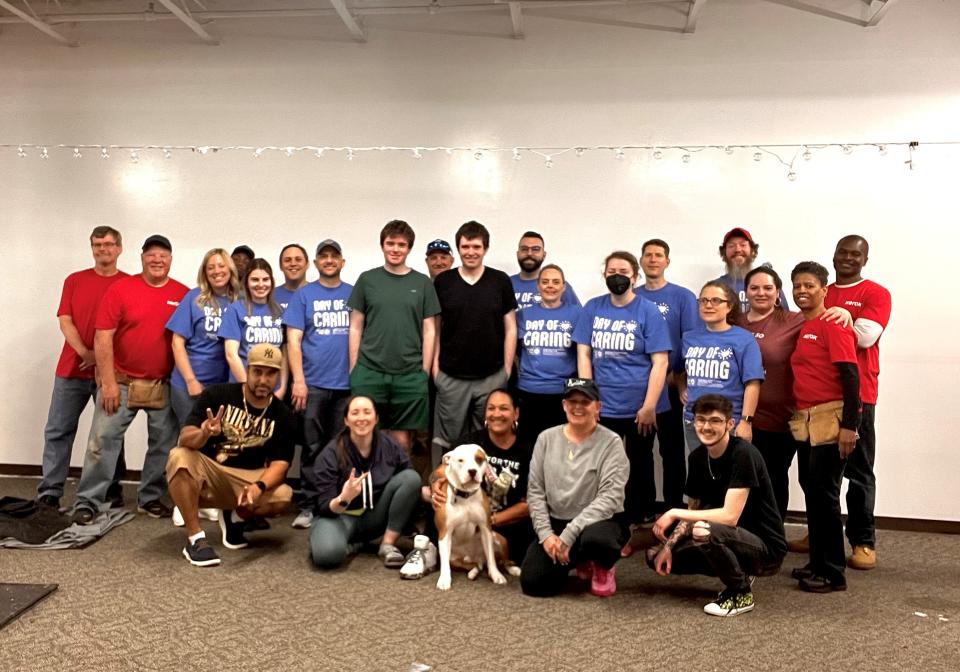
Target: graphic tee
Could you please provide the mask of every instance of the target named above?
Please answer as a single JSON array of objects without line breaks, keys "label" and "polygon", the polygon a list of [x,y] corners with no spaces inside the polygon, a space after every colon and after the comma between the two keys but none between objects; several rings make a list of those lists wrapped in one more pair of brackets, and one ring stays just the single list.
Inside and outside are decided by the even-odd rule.
[{"label": "graphic tee", "polygon": [[[510,276],[510,280],[513,287],[518,310],[522,310],[536,305],[540,305],[542,300],[538,287],[537,279],[523,280],[518,273]],[[574,289],[570,284],[566,283],[564,292],[561,296],[561,304],[566,305],[573,305],[580,307],[581,303]]]},{"label": "graphic tee", "polygon": [[[667,324],[656,305],[641,296],[635,296],[631,302],[621,307],[613,305],[610,295],[606,294],[589,300],[583,308],[574,331],[573,339],[576,343],[590,346],[594,379],[600,391],[602,407],[601,412],[604,417],[619,418],[633,417],[642,406],[645,399],[652,364],[650,354],[660,352],[669,354],[672,347]],[[658,413],[670,409],[665,384],[656,408]]]},{"label": "graphic tee", "polygon": [[353,286],[342,282],[336,288],[329,288],[316,281],[299,289],[293,297],[283,316],[283,322],[288,329],[293,328],[303,332],[301,344],[304,378],[308,387],[336,390],[349,390],[348,363],[348,347],[350,311],[347,305]]},{"label": "graphic tee", "polygon": [[764,374],[761,353],[753,334],[740,327],[733,326],[724,332],[710,332],[704,326],[684,334],[682,339],[686,373],[688,401],[684,409],[684,418],[689,421],[693,420],[692,408],[695,401],[705,394],[719,394],[733,403],[733,420],[738,423],[742,412],[744,388],[747,382],[755,380],[764,381]]},{"label": "graphic tee", "polygon": [[[234,340],[239,342],[239,348],[238,353],[245,369],[247,365],[247,354],[252,346],[262,343],[268,343],[280,348],[283,343],[282,317],[272,315],[269,304],[250,304],[250,315],[247,314],[247,304],[242,300],[238,300],[229,306],[223,314],[218,336],[221,340]],[[232,372],[229,377],[231,382],[235,381]]]},{"label": "graphic tee", "polygon": [[117,281],[106,292],[99,306],[95,325],[97,330],[115,330],[113,344],[115,369],[130,377],[145,379],[164,379],[168,377],[173,367],[171,344],[172,335],[166,329],[166,324],[188,290],[185,286],[169,277],[163,287],[154,287],[146,283],[141,275],[127,277]]},{"label": "graphic tee", "polygon": [[564,390],[564,381],[577,375],[576,345],[573,341],[573,332],[581,311],[579,304],[562,304],[552,310],[536,304],[522,310],[517,313],[518,333],[521,351],[518,386],[523,391],[540,394],[562,394]]},{"label": "graphic tee", "polygon": [[837,324],[814,318],[805,321],[800,331],[795,350],[791,358],[791,363],[794,379],[793,389],[797,409],[803,409],[820,404],[843,399],[843,391],[839,373],[834,364],[839,363],[857,363],[856,336],[851,327],[844,328]]},{"label": "graphic tee", "polygon": [[302,287],[296,290],[291,290],[282,284],[275,287],[274,292],[274,300],[280,305],[283,310],[287,309],[293,297]]},{"label": "graphic tee", "polygon": [[491,375],[504,366],[503,356],[505,333],[504,316],[517,307],[514,292],[508,276],[501,271],[487,267],[476,283],[471,285],[462,278],[459,269],[447,270],[436,277],[435,286],[442,310],[439,367],[447,375],[464,379],[480,379]]},{"label": "graphic tee", "polygon": [[[217,336],[224,312],[230,303],[226,297],[215,296],[216,307],[207,305],[201,307],[196,301],[201,289],[195,288],[187,293],[166,324],[166,328],[171,332],[185,338],[184,343],[190,365],[197,380],[205,386],[228,381],[229,371],[222,344]],[[186,382],[178,368],[175,365],[171,377],[171,385],[178,389],[187,390]]]},{"label": "graphic tee", "polygon": [[787,553],[784,529],[765,462],[759,452],[752,444],[731,435],[727,448],[717,460],[710,457],[706,447],[701,445],[692,451],[688,459],[688,474],[685,492],[689,497],[700,500],[700,509],[722,508],[728,489],[748,488],[749,492],[744,508],[736,525],[756,535],[764,542],[772,559],[782,559]]},{"label": "graphic tee", "polygon": [[679,372],[684,370],[683,352],[681,345],[682,334],[702,326],[699,313],[696,295],[688,289],[668,282],[665,286],[655,290],[649,290],[642,285],[634,289],[635,293],[649,300],[655,304],[667,323],[672,347],[668,372]]},{"label": "graphic tee", "polygon": [[[57,316],[70,316],[85,346],[92,350],[94,346],[95,325],[99,303],[106,292],[116,281],[128,277],[127,273],[120,271],[111,276],[100,276],[92,268],[70,274],[64,281]],[[56,368],[56,376],[65,378],[94,379],[94,366],[84,370],[79,368],[83,360],[65,340]]]},{"label": "graphic tee", "polygon": [[271,397],[272,401],[266,409],[259,409],[244,403],[243,383],[213,385],[205,388],[196,401],[184,425],[199,427],[207,417],[207,408],[215,415],[221,405],[225,408],[222,420],[223,432],[219,435],[210,437],[201,449],[203,454],[225,466],[243,469],[262,469],[274,461],[292,462],[296,432],[293,413],[279,399]]},{"label": "graphic tee", "polygon": [[[826,307],[840,306],[850,311],[854,321],[861,318],[871,320],[886,329],[891,313],[891,293],[880,285],[869,280],[863,280],[851,285],[829,284],[824,303]],[[860,381],[860,393],[862,402],[869,404],[876,404],[878,397],[879,355],[879,338],[870,348],[857,348],[858,366]]]},{"label": "graphic tee", "polygon": [[487,455],[488,463],[493,471],[495,477],[500,477],[503,471],[508,469],[516,478],[512,487],[500,496],[496,497],[492,495],[490,484],[484,481],[484,488],[490,498],[492,512],[498,511],[517,504],[526,497],[529,469],[533,446],[519,438],[506,450],[499,447],[490,440],[488,432],[484,428],[461,437],[454,445],[474,444],[482,446]]},{"label": "graphic tee", "polygon": [[374,371],[396,375],[411,373],[423,368],[422,324],[424,320],[440,313],[440,305],[433,284],[425,274],[412,270],[403,275],[392,274],[381,266],[361,273],[349,297],[348,308],[364,313],[364,324],[358,359],[359,364]]}]

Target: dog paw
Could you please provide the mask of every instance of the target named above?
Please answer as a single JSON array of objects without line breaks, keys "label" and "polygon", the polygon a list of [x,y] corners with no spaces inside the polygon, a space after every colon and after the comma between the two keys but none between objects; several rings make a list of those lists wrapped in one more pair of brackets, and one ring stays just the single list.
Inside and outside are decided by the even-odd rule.
[{"label": "dog paw", "polygon": [[480,572],[480,568],[474,567],[468,572],[467,577],[471,581],[476,579]]},{"label": "dog paw", "polygon": [[490,578],[493,583],[500,585],[507,584],[507,579],[498,571],[494,572],[490,572]]},{"label": "dog paw", "polygon": [[451,577],[447,576],[441,575],[437,582],[437,588],[443,591],[450,590],[451,586]]},{"label": "dog paw", "polygon": [[512,576],[517,577],[521,576],[521,568],[515,565],[507,568],[508,573]]}]

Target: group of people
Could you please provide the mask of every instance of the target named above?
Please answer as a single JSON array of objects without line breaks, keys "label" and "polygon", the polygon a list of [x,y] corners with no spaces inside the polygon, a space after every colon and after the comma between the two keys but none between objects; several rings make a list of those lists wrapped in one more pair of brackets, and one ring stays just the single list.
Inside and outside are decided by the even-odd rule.
[{"label": "group of people", "polygon": [[[118,480],[125,470],[123,436],[139,409],[147,413],[148,443],[138,493],[139,511],[182,521],[189,540],[182,553],[195,566],[220,564],[199,523],[201,516],[218,519],[226,548],[243,548],[252,521],[286,511],[294,495],[285,479],[298,447],[302,495],[293,527],[310,528],[311,556],[318,567],[337,567],[361,545],[379,538],[378,555],[408,579],[424,575],[436,560],[428,529],[406,560],[395,544],[415,520],[421,502],[438,506],[438,490],[425,483],[409,459],[419,436],[427,436],[434,466],[448,449],[467,443],[481,445],[488,455],[493,528],[506,539],[526,594],[553,594],[573,566],[599,596],[615,592],[615,562],[632,554],[630,528],[651,523],[661,545],[647,551],[647,562],[660,573],[698,572],[720,576],[726,587],[706,611],[727,616],[752,609],[751,577],[777,571],[788,549],[783,530],[790,463],[797,454],[810,534],[794,546],[809,552],[809,563],[793,571],[805,591],[845,590],[844,566],[871,569],[876,563],[873,514],[878,342],[890,316],[890,292],[860,275],[870,250],[864,237],[847,235],[838,242],[833,260],[836,283],[817,262],[800,262],[790,275],[797,312],[790,312],[780,276],[771,266],[756,264],[759,246],[743,227],[726,232],[719,250],[728,272],[694,292],[666,280],[671,247],[661,238],[645,241],[639,256],[616,250],[604,259],[606,293],[581,304],[560,266],[546,262],[544,236],[529,230],[519,238],[515,276],[484,265],[491,238],[485,226],[472,220],[456,230],[454,246],[437,239],[426,246],[427,276],[406,265],[416,237],[408,223],[393,219],[379,233],[384,265],[362,272],[353,286],[343,281],[344,249],[332,238],[317,244],[313,261],[320,278],[307,283],[308,253],[299,243],[285,246],[278,257],[284,283],[277,286],[271,264],[245,245],[204,254],[193,290],[169,277],[173,244],[160,234],[143,242],[140,274],[129,276],[116,268],[123,242],[117,230],[98,226],[90,236],[95,266],[66,278],[58,316],[65,337],[46,428],[39,502],[58,507],[80,414],[92,397],[96,407],[72,516],[86,524],[109,506],[123,506]],[[842,476],[849,479],[847,534],[854,553],[845,559],[839,497]],[[662,459],[663,506],[657,502],[653,453],[655,439]]]}]

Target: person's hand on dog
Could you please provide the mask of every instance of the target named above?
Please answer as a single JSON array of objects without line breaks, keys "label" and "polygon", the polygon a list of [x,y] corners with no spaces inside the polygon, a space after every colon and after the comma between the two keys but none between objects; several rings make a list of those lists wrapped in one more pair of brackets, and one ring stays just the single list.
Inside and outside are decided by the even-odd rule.
[{"label": "person's hand on dog", "polygon": [[654,524],[652,530],[654,534],[660,541],[665,542],[667,538],[667,531],[677,519],[673,512],[672,508],[660,516]]},{"label": "person's hand on dog", "polygon": [[447,501],[446,482],[444,479],[437,479],[431,485],[431,501],[432,505],[435,510],[443,507]]},{"label": "person's hand on dog", "polygon": [[358,475],[354,467],[344,484],[340,494],[340,499],[345,502],[350,502],[362,492],[363,482],[369,472],[365,472]]}]

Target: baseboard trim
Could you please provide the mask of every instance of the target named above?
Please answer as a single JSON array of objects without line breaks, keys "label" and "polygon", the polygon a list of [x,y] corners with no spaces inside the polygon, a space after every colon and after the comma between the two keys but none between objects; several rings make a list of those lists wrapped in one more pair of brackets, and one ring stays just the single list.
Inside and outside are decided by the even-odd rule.
[{"label": "baseboard trim", "polygon": [[[6,464],[0,462],[0,476],[17,476],[38,477],[42,476],[42,467],[38,465]],[[127,470],[122,480],[135,481],[139,481],[142,472],[138,470]],[[79,479],[81,472],[81,467],[70,467],[68,473],[68,478]]]}]

